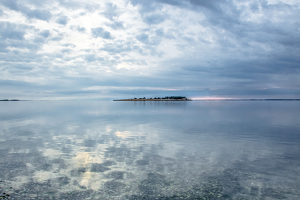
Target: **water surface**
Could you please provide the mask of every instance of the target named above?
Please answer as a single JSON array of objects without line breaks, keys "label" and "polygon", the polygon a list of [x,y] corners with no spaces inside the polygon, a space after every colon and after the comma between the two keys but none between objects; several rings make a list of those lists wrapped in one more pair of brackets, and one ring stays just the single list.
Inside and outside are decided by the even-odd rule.
[{"label": "water surface", "polygon": [[87,102],[30,101],[26,102],[0,102],[0,181],[1,193],[8,193],[11,199],[267,199],[300,199],[300,101],[245,101],[241,102],[219,101],[167,102]]}]

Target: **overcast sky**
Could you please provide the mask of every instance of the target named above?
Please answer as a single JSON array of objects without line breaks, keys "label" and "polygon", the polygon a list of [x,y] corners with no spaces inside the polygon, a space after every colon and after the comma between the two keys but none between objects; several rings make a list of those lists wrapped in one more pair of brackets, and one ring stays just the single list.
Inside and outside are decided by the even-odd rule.
[{"label": "overcast sky", "polygon": [[194,98],[215,97],[240,98],[300,98],[300,0],[294,0],[160,0],[121,0],[107,1],[91,0],[87,1],[79,0],[0,0],[0,99],[107,99],[141,97],[151,97],[171,95],[182,95]]}]

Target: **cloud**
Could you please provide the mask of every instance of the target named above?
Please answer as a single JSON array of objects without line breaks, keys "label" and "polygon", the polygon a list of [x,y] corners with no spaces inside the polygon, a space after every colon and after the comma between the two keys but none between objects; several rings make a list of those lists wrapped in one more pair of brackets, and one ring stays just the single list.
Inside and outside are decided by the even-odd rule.
[{"label": "cloud", "polygon": [[175,38],[172,33],[167,33],[161,28],[160,28],[156,30],[155,31],[156,36],[160,37],[164,37],[168,39],[175,39]]},{"label": "cloud", "polygon": [[29,18],[33,18],[45,21],[49,21],[50,20],[52,16],[51,12],[50,12],[47,10],[40,10],[36,9],[34,10],[30,10],[26,12],[27,17]]},{"label": "cloud", "polygon": [[147,15],[143,17],[143,21],[148,24],[158,24],[163,22],[164,20],[165,22],[166,17],[165,15],[157,14],[149,14],[151,15]]},{"label": "cloud", "polygon": [[97,61],[96,60],[96,56],[93,54],[89,54],[85,56],[85,60],[89,62]]},{"label": "cloud", "polygon": [[17,2],[19,1],[6,0],[2,0],[0,3],[5,6],[12,10],[18,11],[22,9],[24,7]]},{"label": "cloud", "polygon": [[161,41],[160,38],[153,36],[148,33],[142,33],[138,35],[137,34],[136,39],[144,44],[149,45],[156,45],[160,44]]},{"label": "cloud", "polygon": [[226,6],[228,5],[229,7],[233,7],[232,0],[226,0],[224,1],[220,0],[216,0],[212,2],[213,1],[197,0],[188,0],[189,3],[196,6],[203,7],[215,12],[223,12],[222,10],[222,6],[226,5]]},{"label": "cloud", "polygon": [[65,43],[67,44],[62,44],[62,46],[67,47],[75,48],[76,46],[76,45],[69,43]]},{"label": "cloud", "polygon": [[99,27],[97,28],[93,28],[91,29],[92,35],[94,38],[100,37],[106,39],[112,39],[110,32],[104,30],[103,28]]},{"label": "cloud", "polygon": [[149,35],[145,33],[143,33],[139,34],[136,38],[138,38],[136,39],[143,43],[146,44],[150,43],[149,42]]},{"label": "cloud", "polygon": [[86,2],[88,1],[75,1],[57,0],[53,0],[59,4],[59,8],[60,7],[66,10],[84,10],[88,12],[94,12],[98,10],[100,6],[99,3],[96,3],[92,1]]},{"label": "cloud", "polygon": [[103,61],[105,60],[101,57],[99,57],[94,53],[88,53],[90,54],[86,54],[84,57],[85,60],[90,63],[91,62],[99,61]]},{"label": "cloud", "polygon": [[106,10],[103,12],[99,14],[101,14],[108,19],[112,21],[116,16],[118,16],[117,10],[117,6],[115,4],[111,3],[106,3]]},{"label": "cloud", "polygon": [[101,50],[115,54],[116,53],[129,52],[131,51],[136,47],[138,46],[135,46],[134,42],[130,41],[114,41],[114,43],[110,44],[103,45],[105,46],[100,49]]},{"label": "cloud", "polygon": [[86,32],[86,28],[85,27],[77,26],[72,25],[71,27],[70,25],[70,29],[73,30],[75,30],[79,32],[85,33]]},{"label": "cloud", "polygon": [[50,36],[50,31],[48,30],[44,30],[42,31],[38,34],[46,38]]},{"label": "cloud", "polygon": [[22,2],[15,0],[2,0],[0,3],[1,4],[12,10],[21,12],[22,13],[27,17],[30,19],[37,19],[45,21],[49,21],[51,19],[52,15],[50,11],[49,10],[41,9],[30,9],[28,6],[24,5],[24,2]]},{"label": "cloud", "polygon": [[14,24],[13,24],[9,22],[0,22],[0,36],[2,40],[12,39],[15,40],[24,40],[24,36],[26,32],[22,29],[25,26],[21,26]]},{"label": "cloud", "polygon": [[56,21],[56,23],[63,25],[66,25],[69,20],[69,18],[67,16],[63,15],[61,16],[59,16]]},{"label": "cloud", "polygon": [[83,27],[79,27],[78,26],[77,31],[81,32],[85,32],[87,30]]},{"label": "cloud", "polygon": [[123,23],[124,22],[118,21],[114,21],[113,23],[109,25],[110,24],[108,24],[111,28],[115,30],[122,29],[124,28]]}]

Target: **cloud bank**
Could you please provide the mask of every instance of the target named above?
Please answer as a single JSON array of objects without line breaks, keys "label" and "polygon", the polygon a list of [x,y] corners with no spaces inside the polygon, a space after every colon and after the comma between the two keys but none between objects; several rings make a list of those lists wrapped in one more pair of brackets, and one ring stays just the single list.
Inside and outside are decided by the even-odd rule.
[{"label": "cloud bank", "polygon": [[252,98],[300,98],[300,21],[300,3],[295,0],[246,0],[242,1],[232,0],[205,1],[201,0],[158,0],[148,1],[128,0],[106,1],[71,1],[1,0],[0,5],[0,99],[10,98],[27,99],[106,99],[140,97],[151,97],[169,95],[185,95],[191,97],[229,97]]}]

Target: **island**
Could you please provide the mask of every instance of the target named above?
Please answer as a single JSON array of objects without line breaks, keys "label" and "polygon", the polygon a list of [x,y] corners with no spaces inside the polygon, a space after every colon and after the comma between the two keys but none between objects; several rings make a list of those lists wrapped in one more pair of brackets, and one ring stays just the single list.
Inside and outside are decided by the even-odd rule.
[{"label": "island", "polygon": [[115,101],[191,101],[191,99],[186,98],[188,97],[182,96],[165,96],[167,97],[162,97],[148,98],[142,97],[144,98],[136,98],[126,99],[122,99],[112,100]]},{"label": "island", "polygon": [[0,100],[1,101],[20,101],[22,100],[14,99],[10,99],[12,100],[7,99],[4,99]]}]

